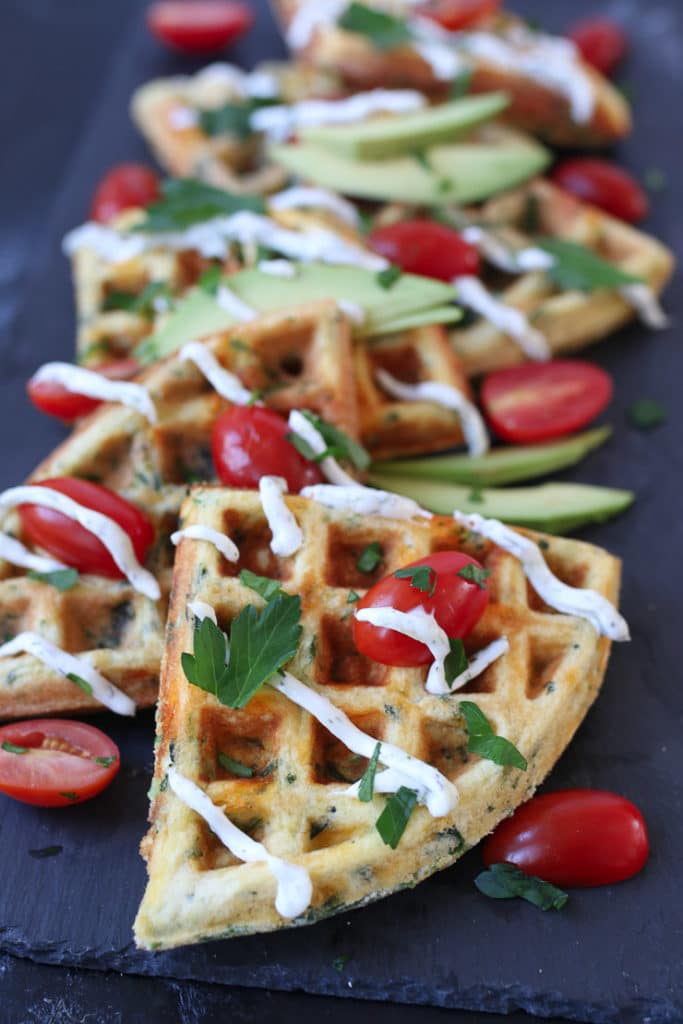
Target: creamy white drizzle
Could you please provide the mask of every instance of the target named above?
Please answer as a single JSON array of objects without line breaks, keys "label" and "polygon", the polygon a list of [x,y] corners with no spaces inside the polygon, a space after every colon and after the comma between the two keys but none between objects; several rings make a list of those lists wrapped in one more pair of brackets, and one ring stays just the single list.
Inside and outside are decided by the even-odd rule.
[{"label": "creamy white drizzle", "polygon": [[216,62],[204,68],[192,77],[181,79],[185,84],[196,87],[200,91],[206,86],[221,86],[232,91],[243,98],[251,97],[264,99],[278,97],[280,89],[276,78],[271,74],[262,70],[247,72],[237,66],[222,62]]},{"label": "creamy white drizzle", "polygon": [[472,680],[482,674],[487,667],[503,655],[509,651],[509,643],[507,637],[503,636],[495,640],[477,652],[469,662],[468,667],[453,680],[448,692],[453,693]]},{"label": "creamy white drizzle", "polygon": [[457,290],[456,301],[473,310],[517,342],[522,350],[530,359],[543,361],[549,359],[552,354],[548,341],[543,334],[532,326],[523,312],[496,299],[475,276],[467,275],[455,278],[453,282]]},{"label": "creamy white drizzle", "polygon": [[228,560],[234,562],[239,561],[239,550],[232,540],[225,534],[211,527],[200,524],[194,524],[178,530],[171,534],[170,539],[173,545],[177,546],[184,537],[197,540],[205,541],[211,544]]},{"label": "creamy white drizzle", "polygon": [[180,361],[191,361],[209,382],[217,393],[230,402],[237,405],[247,405],[252,399],[252,393],[244,387],[238,377],[226,370],[204,344],[194,341],[185,344],[180,350],[178,356]]},{"label": "creamy white drizzle", "polygon": [[489,263],[508,273],[515,273],[538,270],[548,270],[554,262],[552,255],[539,247],[529,246],[518,248],[512,248],[505,243],[492,231],[485,229],[478,225],[468,225],[459,232],[466,242],[475,246]]},{"label": "creamy white drizzle", "polygon": [[200,600],[195,600],[188,603],[187,607],[193,616],[201,621],[205,618],[209,618],[215,625],[218,625],[215,609],[207,603]]},{"label": "creamy white drizzle", "polygon": [[158,600],[160,596],[159,584],[153,575],[138,562],[129,536],[117,522],[107,516],[81,505],[66,495],[47,487],[29,485],[14,487],[0,493],[0,515],[16,505],[33,504],[53,509],[77,522],[96,537],[106,548],[117,566],[135,589],[152,600]]},{"label": "creamy white drizzle", "polygon": [[362,325],[366,319],[366,313],[364,307],[360,304],[351,300],[341,299],[337,301],[337,306],[342,313],[356,325]]},{"label": "creamy white drizzle", "polygon": [[46,556],[37,555],[27,549],[19,540],[4,533],[0,532],[0,557],[11,564],[29,569],[36,572],[50,572],[66,568],[65,564]]},{"label": "creamy white drizzle", "polygon": [[272,533],[270,545],[272,551],[282,557],[288,557],[294,554],[301,546],[303,542],[303,534],[294,516],[285,502],[284,495],[287,491],[287,481],[281,477],[273,476],[262,476],[259,481],[259,490],[263,510]]},{"label": "creamy white drizzle", "polygon": [[135,715],[136,707],[135,702],[96,670],[90,663],[63,650],[34,632],[28,631],[19,634],[13,639],[0,646],[0,658],[23,653],[30,654],[49,667],[63,676],[76,675],[85,681],[90,688],[92,696],[99,702],[117,714],[129,716]]},{"label": "creamy white drizzle", "polygon": [[57,383],[70,392],[110,402],[117,402],[135,409],[153,425],[157,422],[156,409],[145,386],[126,381],[111,380],[102,374],[65,362],[48,362],[40,367],[34,374],[29,383],[35,383],[48,381]]},{"label": "creamy white drizzle", "polygon": [[216,292],[215,299],[217,305],[241,322],[247,322],[256,319],[258,315],[254,309],[244,302],[230,289],[226,285],[220,284]]},{"label": "creamy white drizzle", "polygon": [[375,515],[397,519],[410,519],[414,517],[432,518],[432,514],[418,505],[415,501],[406,497],[374,488],[370,488],[357,484],[353,486],[339,486],[320,484],[306,486],[300,492],[301,496],[318,502],[329,508],[341,508],[363,515]]},{"label": "creamy white drizzle", "polygon": [[322,209],[330,211],[343,221],[353,227],[357,227],[360,220],[357,210],[353,204],[339,195],[326,189],[313,187],[294,186],[269,197],[268,204],[271,210],[308,209]]},{"label": "creamy white drizzle", "polygon": [[[289,415],[288,422],[291,431],[301,437],[310,447],[316,455],[320,455],[327,449],[327,445],[323,437],[313,424],[298,410],[292,410]],[[334,457],[327,455],[320,463],[320,469],[330,483],[343,486],[358,486],[357,481],[345,471]]]},{"label": "creamy white drizzle", "polygon": [[234,824],[221,809],[214,804],[208,795],[193,782],[170,765],[167,772],[170,788],[179,799],[202,818],[217,837],[237,858],[246,863],[265,862],[277,882],[275,908],[282,917],[289,919],[297,917],[305,911],[310,904],[313,891],[311,879],[305,868],[283,860],[270,854],[263,844],[254,840]]},{"label": "creamy white drizzle", "polygon": [[489,439],[484,421],[475,404],[468,400],[464,394],[454,387],[435,381],[425,381],[413,384],[408,384],[397,379],[384,369],[378,368],[375,373],[377,381],[387,393],[402,400],[431,402],[456,412],[459,418],[468,450],[471,456],[482,456],[489,448]]},{"label": "creamy white drizzle", "polygon": [[348,0],[306,0],[298,4],[286,30],[286,41],[288,46],[296,51],[308,45],[318,29],[328,27],[334,24],[348,6]]},{"label": "creamy white drizzle", "polygon": [[366,92],[361,92],[344,99],[331,100],[319,99],[305,100],[289,105],[276,105],[259,108],[250,117],[250,126],[255,131],[262,132],[275,141],[283,141],[309,126],[352,124],[364,121],[377,113],[392,113],[397,114],[418,110],[426,105],[426,100],[420,93],[413,90],[394,90],[376,89]]},{"label": "creamy white drizzle", "polygon": [[274,259],[272,260],[262,260],[258,262],[257,269],[263,273],[277,277],[294,278],[297,274],[297,269],[295,264],[285,259]]},{"label": "creamy white drizzle", "polygon": [[630,639],[629,629],[625,620],[607,598],[592,589],[571,587],[558,579],[548,567],[537,544],[495,519],[487,519],[477,514],[467,515],[455,510],[453,516],[456,522],[487,538],[519,560],[528,579],[540,597],[550,606],[563,613],[586,619],[600,633],[616,641],[626,641]]},{"label": "creamy white drizzle", "polygon": [[178,131],[185,131],[197,126],[199,122],[199,114],[197,110],[187,106],[177,106],[172,108],[168,111],[167,118],[168,124],[174,129]]},{"label": "creamy white drizzle", "polygon": [[355,611],[355,617],[358,621],[367,622],[377,627],[389,629],[411,638],[427,646],[434,659],[430,666],[425,685],[427,692],[434,694],[443,694],[451,692],[446,679],[444,662],[450,651],[449,637],[437,622],[433,613],[427,613],[421,605],[416,605],[412,610],[402,611],[390,606],[366,608]]},{"label": "creamy white drizzle", "polygon": [[621,295],[634,309],[644,324],[651,329],[660,330],[665,329],[671,325],[671,320],[661,305],[657,296],[651,287],[644,283],[639,282],[620,286],[618,290]]}]

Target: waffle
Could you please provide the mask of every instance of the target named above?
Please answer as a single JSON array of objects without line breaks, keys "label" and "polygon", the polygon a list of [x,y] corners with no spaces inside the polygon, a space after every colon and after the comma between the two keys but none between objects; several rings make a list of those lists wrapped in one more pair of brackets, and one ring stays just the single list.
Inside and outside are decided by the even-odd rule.
[{"label": "waffle", "polygon": [[[257,494],[199,487],[183,506],[184,525],[199,523],[227,532],[240,547],[240,562],[226,564],[212,546],[185,540],[178,549],[157,717],[158,739],[150,830],[143,844],[150,879],[135,925],[137,944],[153,949],[304,924],[357,907],[418,881],[451,864],[533,792],[567,745],[600,688],[611,646],[586,621],[552,612],[531,590],[516,559],[444,517],[409,522],[329,510],[298,496],[286,500],[304,533],[304,544],[291,559],[275,558]],[[298,653],[288,667],[292,674],[333,701],[361,730],[398,746],[435,766],[458,786],[461,801],[449,817],[435,818],[417,807],[395,853],[383,844],[373,825],[385,800],[377,795],[369,805],[343,793],[343,786],[361,777],[367,762],[353,756],[308,714],[266,685],[242,710],[231,710],[186,681],[180,665],[181,652],[192,649],[194,621],[187,602],[201,599],[214,607],[223,630],[246,604],[261,605],[261,598],[238,581],[241,567],[282,580],[283,589],[301,596],[303,634]],[[470,655],[504,634],[511,650],[453,697],[433,697],[424,690],[426,668],[394,669],[370,661],[355,650],[351,637],[350,588],[360,593],[384,574],[428,553],[456,547],[478,558],[490,571],[490,606],[466,642]],[[269,852],[308,869],[313,883],[312,905],[301,917],[285,922],[274,909],[274,880],[264,863],[241,864],[213,835],[203,821],[168,789],[166,775],[171,759],[177,770],[201,787],[235,824],[265,844]],[[528,534],[538,540],[553,571],[570,585],[594,588],[615,602],[619,583],[619,561],[587,543]],[[460,694],[476,701],[498,732],[516,744],[529,762],[528,772],[499,767],[466,752],[466,731],[457,705]],[[356,565],[359,554],[371,540],[382,544],[382,563],[374,573],[361,575]],[[239,778],[220,766],[218,751],[253,767],[253,778]]]},{"label": "waffle", "polygon": [[[101,673],[145,707],[156,700],[168,592],[174,553],[168,538],[177,525],[178,513],[191,481],[213,480],[210,439],[213,422],[227,405],[193,365],[173,358],[149,368],[138,379],[148,387],[160,419],[154,428],[137,413],[122,405],[105,405],[84,420],[78,429],[33,472],[30,482],[57,476],[80,476],[105,485],[147,511],[153,521],[157,538],[146,565],[159,579],[164,598],[157,604],[133,591],[127,582],[82,575],[75,587],[63,593],[48,584],[32,580],[18,568],[0,561],[0,640],[5,641],[25,630],[33,630],[69,652],[83,654]],[[320,303],[283,314],[272,315],[206,342],[223,367],[237,374],[247,387],[264,391],[269,405],[285,413],[298,406],[311,409],[357,439],[358,433],[349,323],[331,303]],[[0,718],[102,709],[100,705],[72,683],[27,655],[0,659]],[[18,531],[17,519],[7,521],[10,531]]]}]

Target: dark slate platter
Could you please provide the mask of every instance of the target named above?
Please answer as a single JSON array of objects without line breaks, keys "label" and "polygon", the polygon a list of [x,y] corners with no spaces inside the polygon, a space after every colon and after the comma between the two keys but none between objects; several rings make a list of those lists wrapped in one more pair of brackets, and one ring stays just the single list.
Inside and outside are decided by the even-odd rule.
[{"label": "dark slate platter", "polygon": [[[137,849],[144,822],[151,762],[152,716],[144,713],[132,724],[104,715],[98,722],[121,746],[124,768],[112,787],[97,800],[62,813],[41,811],[3,800],[0,821],[0,951],[37,961],[215,983],[504,1012],[516,1009],[586,1021],[677,1021],[683,1019],[682,934],[677,864],[683,845],[678,637],[680,588],[676,571],[683,548],[683,527],[678,514],[683,360],[675,329],[658,336],[635,327],[593,350],[590,356],[614,374],[617,392],[608,419],[617,427],[613,441],[572,474],[573,479],[637,489],[637,506],[617,521],[583,534],[626,558],[622,604],[633,631],[633,644],[615,649],[602,696],[546,787],[593,786],[625,793],[641,807],[649,824],[653,853],[644,873],[626,885],[573,893],[565,913],[543,915],[530,906],[487,902],[472,886],[481,861],[475,850],[454,868],[390,900],[307,929],[153,955],[134,951],[130,928],[145,880]],[[73,342],[73,314],[68,268],[58,249],[64,231],[84,219],[92,186],[107,167],[123,159],[144,158],[145,150],[126,117],[132,87],[148,78],[188,68],[157,50],[137,21],[126,32],[72,161],[35,258],[24,306],[1,337],[0,421],[10,442],[0,457],[0,487],[16,483],[61,436],[60,429],[31,411],[22,384],[36,365],[48,358],[70,358]],[[680,252],[683,230],[677,214],[683,203],[680,137],[669,120],[683,68],[683,9],[673,0],[648,5],[646,15],[633,0],[621,0],[608,7],[629,26],[635,49],[623,74],[635,87],[636,133],[618,156],[639,174],[654,166],[667,172],[667,187],[656,199],[649,226]],[[645,396],[660,399],[669,409],[668,424],[647,435],[628,427],[625,413],[632,400]],[[594,7],[590,1],[546,3],[527,0],[515,7],[557,29]],[[262,3],[259,30],[237,55],[247,62],[280,49]],[[668,293],[668,308],[681,320],[680,277]],[[350,957],[341,974],[332,965],[340,954]],[[35,856],[49,847],[62,847],[54,856]]]}]

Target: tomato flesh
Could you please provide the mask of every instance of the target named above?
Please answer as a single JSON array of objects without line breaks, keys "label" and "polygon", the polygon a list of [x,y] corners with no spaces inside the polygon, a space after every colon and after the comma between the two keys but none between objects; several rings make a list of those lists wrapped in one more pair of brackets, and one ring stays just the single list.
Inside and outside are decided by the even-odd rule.
[{"label": "tomato flesh", "polygon": [[[427,565],[434,569],[437,577],[433,596],[412,586],[410,580],[389,575],[376,583],[356,605],[356,609],[392,607],[400,611],[409,611],[420,605],[428,613],[433,613],[438,623],[451,638],[463,638],[471,631],[486,610],[489,597],[488,589],[460,577],[456,574],[468,564],[480,568],[480,563],[466,554],[456,551],[442,551],[410,563],[410,567]],[[353,617],[353,639],[358,650],[376,662],[394,666],[415,666],[429,663],[434,659],[427,646],[394,630],[359,621]]]},{"label": "tomato flesh", "polygon": [[157,39],[177,50],[192,54],[207,53],[221,49],[244,33],[253,23],[253,15],[248,5],[228,0],[163,0],[150,6],[147,17],[150,30]]},{"label": "tomato flesh", "polygon": [[[28,540],[44,549],[60,561],[84,573],[92,573],[112,578],[124,578],[109,552],[96,535],[62,513],[39,505],[27,504],[18,507],[23,533]],[[76,478],[65,477],[39,481],[35,486],[46,487],[66,495],[81,505],[106,515],[120,525],[130,538],[138,561],[143,563],[155,536],[153,524],[145,513],[122,497],[102,485]]]},{"label": "tomato flesh", "polygon": [[646,194],[634,178],[620,167],[608,161],[597,158],[580,157],[563,161],[552,171],[552,179],[562,188],[586,202],[596,206],[613,216],[630,223],[636,223],[643,219],[648,212],[649,204]]},{"label": "tomato flesh", "polygon": [[524,804],[510,817],[501,822],[485,842],[483,852],[486,865],[503,862],[514,864],[523,871],[562,887],[590,887],[623,881],[639,872],[647,861],[649,850],[648,836],[643,816],[635,805],[625,798],[610,792],[588,789],[576,789],[541,795]]},{"label": "tomato flesh", "polygon": [[485,378],[481,391],[481,404],[489,424],[498,437],[509,442],[522,444],[541,442],[569,434],[582,428],[604,410],[611,400],[613,388],[611,377],[600,368],[584,361],[556,360],[548,363],[532,363],[494,372]]},{"label": "tomato flesh", "polygon": [[426,219],[415,219],[377,228],[368,235],[368,242],[372,249],[406,272],[447,281],[462,275],[478,275],[480,268],[480,258],[477,249],[468,243],[453,229],[445,225]]},{"label": "tomato flesh", "polygon": [[470,26],[497,12],[501,4],[501,0],[436,0],[422,11],[418,5],[416,12],[425,15],[435,21],[447,30],[454,31]]},{"label": "tomato flesh", "polygon": [[[95,796],[110,784],[120,768],[120,755],[116,744],[100,730],[84,723],[60,719],[37,719],[0,726],[0,792],[22,802],[45,807],[60,807],[82,802]],[[13,747],[25,752],[13,752]]]},{"label": "tomato flesh", "polygon": [[152,168],[142,164],[126,163],[116,166],[106,173],[98,185],[93,197],[90,214],[92,219],[106,224],[123,211],[135,207],[143,207],[159,198],[160,192],[160,177]]},{"label": "tomato flesh", "polygon": [[317,464],[304,457],[286,437],[291,432],[286,420],[275,411],[259,406],[229,408],[215,421],[212,437],[213,460],[219,479],[228,486],[247,489],[257,489],[262,475],[276,475],[286,479],[289,493],[297,493],[305,486],[323,482],[324,478]]},{"label": "tomato flesh", "polygon": [[628,44],[626,34],[620,26],[607,18],[590,18],[577,23],[568,33],[569,37],[575,44],[586,62],[605,75],[610,75],[624,57]]},{"label": "tomato flesh", "polygon": [[[100,400],[70,391],[58,382],[44,381],[36,381],[32,379],[27,382],[27,392],[34,406],[41,411],[67,422],[71,422],[88,414],[101,404]],[[126,358],[106,363],[92,369],[111,380],[125,381],[131,379],[141,368],[134,358]]]}]

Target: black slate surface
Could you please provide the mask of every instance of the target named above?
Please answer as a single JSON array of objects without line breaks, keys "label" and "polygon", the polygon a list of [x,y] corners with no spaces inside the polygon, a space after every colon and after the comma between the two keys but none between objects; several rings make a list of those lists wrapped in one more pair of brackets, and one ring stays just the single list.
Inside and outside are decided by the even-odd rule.
[{"label": "black slate surface", "polygon": [[[475,850],[456,867],[417,888],[364,910],[307,929],[150,956],[133,950],[129,929],[145,879],[138,853],[151,763],[152,715],[145,714],[132,724],[103,715],[99,723],[120,745],[125,766],[112,788],[96,801],[62,812],[40,811],[2,800],[0,824],[0,950],[40,961],[218,983],[507,1012],[514,1008],[590,1021],[675,1021],[683,1019],[681,914],[677,871],[681,840],[679,645],[677,568],[683,544],[679,513],[681,415],[679,389],[683,360],[676,329],[657,336],[635,327],[593,350],[590,356],[615,375],[616,396],[608,418],[617,428],[613,442],[573,473],[571,478],[636,488],[638,504],[621,519],[583,534],[626,558],[623,606],[633,630],[633,644],[615,649],[602,696],[546,788],[592,786],[624,792],[641,807],[649,823],[653,854],[643,874],[625,885],[575,893],[563,915],[543,915],[528,905],[488,903],[471,886],[481,862]],[[0,421],[10,442],[0,456],[0,487],[16,483],[62,434],[32,410],[24,396],[22,384],[35,366],[49,357],[69,358],[73,342],[73,313],[67,266],[58,249],[62,232],[85,217],[92,185],[111,163],[145,154],[126,116],[133,85],[155,75],[179,70],[179,62],[154,47],[135,18],[126,26],[121,3],[120,43],[100,94],[78,109],[91,118],[66,172],[40,245],[30,252],[34,271],[24,290],[24,306],[1,337]],[[623,75],[635,88],[636,133],[618,156],[638,173],[655,166],[668,171],[667,188],[655,198],[650,226],[681,251],[681,143],[673,119],[681,84],[683,11],[676,2],[647,4],[621,0],[603,8],[623,17],[631,31],[635,49]],[[639,434],[626,424],[625,409],[641,396],[660,398],[669,408],[669,423],[650,434]],[[595,6],[587,3],[528,1],[515,7],[557,28]],[[241,49],[246,60],[278,49],[264,13],[254,43]],[[38,140],[49,144],[50,117],[30,125]],[[668,307],[681,316],[680,278],[668,292]],[[39,858],[29,852],[61,845],[60,855]],[[343,974],[332,967],[339,954],[350,956]],[[59,91],[52,99],[53,116],[60,116]],[[31,0],[30,8],[40,14],[41,0]]]}]

